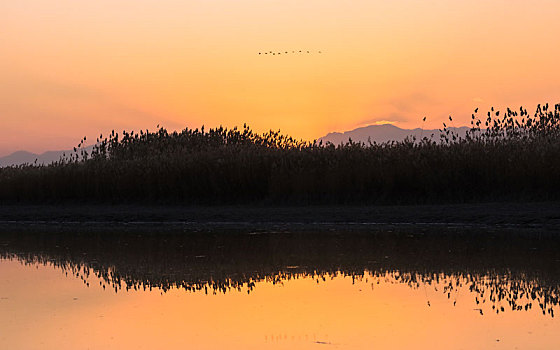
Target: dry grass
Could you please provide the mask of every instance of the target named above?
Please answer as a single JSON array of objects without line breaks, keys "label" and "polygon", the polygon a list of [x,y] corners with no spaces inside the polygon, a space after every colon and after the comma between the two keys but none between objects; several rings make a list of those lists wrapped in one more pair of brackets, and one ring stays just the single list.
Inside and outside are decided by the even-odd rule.
[{"label": "dry grass", "polygon": [[24,165],[0,169],[0,202],[60,202],[67,201],[114,202],[148,202],[200,204],[248,203],[419,203],[511,200],[560,200],[560,104],[551,109],[540,105],[531,117],[526,110],[499,112],[492,109],[483,120],[473,113],[471,130],[462,139],[443,126],[441,139],[437,142],[427,139],[377,144],[350,143],[338,145],[299,141],[275,131],[257,135],[246,126],[241,130],[220,128],[207,130],[191,129],[170,133],[165,130],[115,133],[98,139],[91,155],[82,149],[85,138],[72,155],[50,165]]}]

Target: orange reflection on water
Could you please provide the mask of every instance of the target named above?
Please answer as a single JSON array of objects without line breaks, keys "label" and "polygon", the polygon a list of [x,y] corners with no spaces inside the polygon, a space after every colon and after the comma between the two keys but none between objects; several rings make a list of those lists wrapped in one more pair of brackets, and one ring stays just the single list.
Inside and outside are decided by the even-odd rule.
[{"label": "orange reflection on water", "polygon": [[[342,349],[390,348],[395,349],[480,349],[489,348],[550,349],[560,342],[560,325],[555,318],[542,314],[538,308],[521,312],[492,313],[490,304],[478,305],[466,284],[453,290],[449,297],[443,290],[445,281],[412,288],[389,275],[375,277],[367,273],[362,277],[354,279],[350,276],[330,276],[325,279],[308,277],[285,280],[281,283],[257,282],[250,294],[244,289],[216,295],[172,289],[165,293],[158,289],[115,293],[111,288],[103,289],[94,275],[88,278],[89,287],[79,278],[65,275],[51,266],[23,265],[19,261],[0,260],[0,349],[152,349],[157,348],[232,349],[312,349],[324,347]],[[484,316],[476,309],[484,309]]]}]

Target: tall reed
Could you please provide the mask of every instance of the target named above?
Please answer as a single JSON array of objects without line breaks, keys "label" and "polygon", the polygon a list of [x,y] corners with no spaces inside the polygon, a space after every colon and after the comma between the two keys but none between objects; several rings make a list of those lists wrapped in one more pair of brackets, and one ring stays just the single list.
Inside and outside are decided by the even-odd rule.
[{"label": "tall reed", "polygon": [[49,165],[30,164],[0,168],[0,202],[49,202],[82,201],[108,203],[171,203],[194,204],[259,203],[425,203],[512,200],[560,200],[560,103],[553,107],[539,105],[532,116],[525,109],[500,111],[491,109],[482,120],[474,113],[471,119],[471,128],[463,138],[444,125],[439,140],[409,138],[401,142],[361,144],[350,141],[339,145],[300,141],[276,131],[258,134],[245,125],[242,129],[185,129],[179,132],[169,132],[163,128],[153,131],[112,133],[104,138],[101,134],[90,154],[84,149],[85,137],[71,154]]}]

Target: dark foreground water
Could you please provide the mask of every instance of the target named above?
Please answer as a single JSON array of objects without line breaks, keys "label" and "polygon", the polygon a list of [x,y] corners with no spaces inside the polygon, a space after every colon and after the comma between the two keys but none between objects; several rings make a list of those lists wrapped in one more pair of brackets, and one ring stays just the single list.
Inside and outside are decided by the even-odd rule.
[{"label": "dark foreground water", "polygon": [[560,344],[559,302],[560,284],[560,240],[555,233],[448,229],[409,229],[403,230],[381,230],[362,232],[161,232],[146,230],[139,232],[86,232],[67,230],[63,233],[19,230],[0,234],[0,349],[394,349],[552,349]]}]

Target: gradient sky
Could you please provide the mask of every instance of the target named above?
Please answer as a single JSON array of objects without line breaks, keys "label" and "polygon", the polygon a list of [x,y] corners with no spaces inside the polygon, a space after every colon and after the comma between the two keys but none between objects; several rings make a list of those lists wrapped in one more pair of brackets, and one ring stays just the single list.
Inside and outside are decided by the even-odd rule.
[{"label": "gradient sky", "polygon": [[[419,127],[423,116],[429,117],[424,127],[439,127],[450,113],[455,117],[455,126],[466,125],[473,109],[524,105],[531,111],[538,102],[560,103],[560,20],[560,2],[556,0],[411,0],[390,1],[370,0],[199,0],[107,0],[85,1],[63,0],[0,1],[0,156],[22,149],[38,152],[51,149],[69,149],[86,135],[92,139],[111,130],[152,129],[158,124],[169,128],[231,126],[247,123],[257,130],[279,129],[299,138],[315,139],[331,131],[343,131],[382,121],[390,121],[401,127]],[[263,56],[258,51],[311,50],[312,54]]]}]

